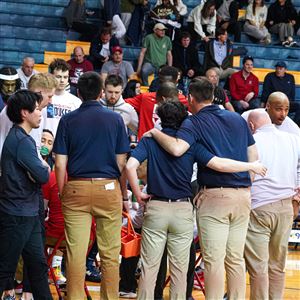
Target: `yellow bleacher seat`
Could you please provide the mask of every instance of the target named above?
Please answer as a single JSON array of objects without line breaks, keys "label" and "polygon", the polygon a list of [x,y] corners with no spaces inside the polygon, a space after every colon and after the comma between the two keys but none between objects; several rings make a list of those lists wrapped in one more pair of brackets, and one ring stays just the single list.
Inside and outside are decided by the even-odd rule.
[{"label": "yellow bleacher seat", "polygon": [[70,59],[71,57],[71,55],[67,53],[63,52],[57,52],[45,51],[44,54],[44,62],[45,64],[49,64],[56,58],[58,58],[66,60],[66,61]]},{"label": "yellow bleacher seat", "polygon": [[47,73],[48,71],[48,65],[46,64],[35,64],[34,67],[35,70],[41,73]]},{"label": "yellow bleacher seat", "polygon": [[239,9],[238,12],[238,19],[241,20],[245,19],[246,11],[245,9]]},{"label": "yellow bleacher seat", "polygon": [[233,67],[236,68],[240,68],[240,56],[234,56],[233,59]]},{"label": "yellow bleacher seat", "polygon": [[90,42],[75,41],[71,40],[67,40],[66,43],[66,53],[70,54],[70,56],[73,52],[73,49],[77,46],[78,46],[82,47],[85,54],[85,55],[89,54]]},{"label": "yellow bleacher seat", "polygon": [[[259,81],[259,82],[263,82],[266,75],[271,72],[274,72],[274,69],[255,68],[254,68],[253,71],[254,74],[258,77]],[[293,74],[295,78],[295,83],[296,85],[300,85],[300,72],[298,71],[289,71],[291,72],[286,72]]]}]

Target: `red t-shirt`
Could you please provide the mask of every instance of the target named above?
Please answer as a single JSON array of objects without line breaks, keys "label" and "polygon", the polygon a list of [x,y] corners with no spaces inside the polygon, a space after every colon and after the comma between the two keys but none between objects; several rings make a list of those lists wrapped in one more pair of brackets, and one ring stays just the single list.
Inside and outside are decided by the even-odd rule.
[{"label": "red t-shirt", "polygon": [[43,193],[44,199],[48,200],[49,214],[48,222],[46,220],[46,235],[51,237],[58,238],[64,233],[64,220],[61,205],[61,201],[58,196],[58,188],[54,171],[52,171],[48,182],[42,186]]},{"label": "red t-shirt", "polygon": [[94,68],[93,67],[92,63],[86,59],[81,63],[79,64],[74,60],[76,59],[72,59],[68,61],[68,63],[71,67],[71,69],[69,71],[70,84],[73,85],[77,85],[78,80],[80,76],[84,73],[88,71],[93,71]]},{"label": "red t-shirt", "polygon": [[[126,102],[133,106],[139,115],[139,120],[138,139],[140,140],[144,133],[150,130],[154,127],[155,123],[158,119],[156,112],[157,105],[156,98],[156,92],[149,92],[147,93],[143,93],[132,98],[125,99]],[[179,93],[179,101],[188,107],[188,102],[185,96]]]},{"label": "red t-shirt", "polygon": [[232,74],[229,82],[230,88],[230,93],[233,100],[244,100],[247,94],[251,92],[254,92],[254,98],[258,96],[259,86],[259,81],[257,77],[252,73],[250,73],[246,80],[243,76],[242,70],[233,74]]}]

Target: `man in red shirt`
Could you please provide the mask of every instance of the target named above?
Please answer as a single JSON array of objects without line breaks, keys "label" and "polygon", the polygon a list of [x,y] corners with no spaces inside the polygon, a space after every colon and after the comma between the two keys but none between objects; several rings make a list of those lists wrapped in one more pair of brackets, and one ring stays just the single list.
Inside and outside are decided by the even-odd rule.
[{"label": "man in red shirt", "polygon": [[247,110],[251,109],[260,108],[260,100],[257,98],[259,89],[259,81],[257,77],[251,72],[253,69],[253,57],[249,56],[245,56],[243,60],[243,68],[238,72],[234,73],[231,77],[229,82],[231,97],[232,98],[231,102],[236,112],[240,113],[240,114]]},{"label": "man in red shirt", "polygon": [[125,99],[126,102],[133,106],[139,115],[139,120],[138,139],[140,140],[144,133],[152,129],[158,120],[159,119],[156,113],[156,109],[158,104],[163,101],[169,98],[176,97],[181,102],[188,107],[188,102],[186,98],[183,94],[178,93],[176,86],[178,75],[176,68],[168,66],[166,66],[161,69],[168,68],[172,68],[176,70],[173,77],[169,76],[164,77],[159,75],[160,83],[157,92],[149,92],[140,94],[132,98]]},{"label": "man in red shirt", "polygon": [[77,83],[80,76],[84,73],[88,71],[93,71],[94,69],[92,63],[85,58],[85,55],[82,47],[78,46],[74,48],[73,53],[73,57],[71,60],[67,61],[71,68],[69,71],[71,91],[71,93],[77,96]]}]

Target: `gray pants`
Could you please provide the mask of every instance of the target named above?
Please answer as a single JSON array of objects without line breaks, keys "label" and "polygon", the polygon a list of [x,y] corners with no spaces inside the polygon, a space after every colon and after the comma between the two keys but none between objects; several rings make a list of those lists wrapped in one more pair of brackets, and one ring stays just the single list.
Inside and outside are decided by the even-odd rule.
[{"label": "gray pants", "polygon": [[288,23],[281,23],[273,25],[270,29],[269,28],[270,33],[277,34],[279,35],[279,39],[282,43],[283,42],[285,41],[287,37],[291,36],[291,38],[294,34],[294,28],[292,24]]},{"label": "gray pants", "polygon": [[244,26],[244,32],[250,36],[255,38],[256,39],[260,41],[261,40],[265,39],[268,35],[269,33],[266,27],[260,28],[251,24],[248,22],[246,22]]}]

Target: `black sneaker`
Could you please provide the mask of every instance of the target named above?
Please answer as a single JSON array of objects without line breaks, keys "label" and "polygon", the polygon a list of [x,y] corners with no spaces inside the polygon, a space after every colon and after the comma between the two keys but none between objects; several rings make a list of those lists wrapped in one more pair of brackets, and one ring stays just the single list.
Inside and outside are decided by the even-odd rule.
[{"label": "black sneaker", "polygon": [[102,282],[101,281],[101,275],[99,270],[94,266],[87,268],[85,278],[86,282],[87,281],[98,283]]}]

